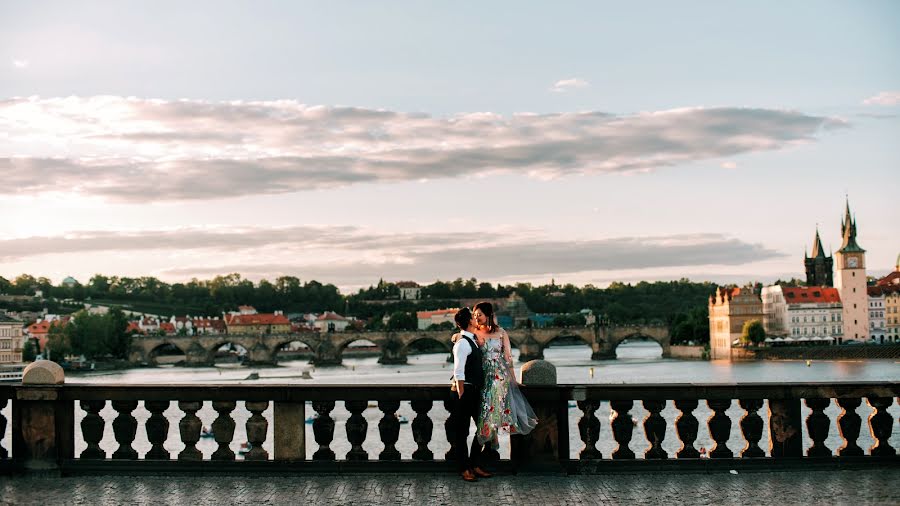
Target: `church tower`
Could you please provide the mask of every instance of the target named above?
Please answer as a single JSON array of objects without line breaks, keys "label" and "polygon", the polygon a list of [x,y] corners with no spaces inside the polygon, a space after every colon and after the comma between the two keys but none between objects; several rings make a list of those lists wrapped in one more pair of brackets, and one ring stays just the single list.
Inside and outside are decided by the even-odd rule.
[{"label": "church tower", "polygon": [[811,256],[804,256],[804,261],[806,272],[806,282],[807,286],[820,286],[833,287],[833,258],[826,255],[820,237],[819,232],[817,227]]},{"label": "church tower", "polygon": [[842,304],[843,334],[843,340],[863,340],[867,339],[869,329],[868,314],[868,300],[865,263],[865,251],[856,243],[857,225],[852,216],[847,201],[844,219],[842,219],[842,246],[835,254],[837,266],[836,287],[839,291]]}]

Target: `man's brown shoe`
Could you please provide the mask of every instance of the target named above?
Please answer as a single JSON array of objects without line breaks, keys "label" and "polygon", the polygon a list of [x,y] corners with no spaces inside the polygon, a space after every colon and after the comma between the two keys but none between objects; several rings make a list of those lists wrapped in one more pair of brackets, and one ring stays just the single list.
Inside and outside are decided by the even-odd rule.
[{"label": "man's brown shoe", "polygon": [[464,481],[471,482],[476,482],[478,481],[473,471],[469,470],[464,470],[461,475]]},{"label": "man's brown shoe", "polygon": [[477,477],[484,478],[489,478],[493,476],[493,474],[482,469],[478,467],[476,467],[473,472]]}]

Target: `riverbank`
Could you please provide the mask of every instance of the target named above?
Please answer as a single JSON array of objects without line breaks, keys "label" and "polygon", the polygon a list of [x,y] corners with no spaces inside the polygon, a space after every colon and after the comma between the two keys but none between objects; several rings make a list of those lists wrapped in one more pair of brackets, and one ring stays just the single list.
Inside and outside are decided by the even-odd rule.
[{"label": "riverbank", "polygon": [[873,345],[861,344],[859,345],[820,346],[768,347],[733,348],[731,357],[733,361],[780,360],[893,360],[900,359],[900,345]]}]

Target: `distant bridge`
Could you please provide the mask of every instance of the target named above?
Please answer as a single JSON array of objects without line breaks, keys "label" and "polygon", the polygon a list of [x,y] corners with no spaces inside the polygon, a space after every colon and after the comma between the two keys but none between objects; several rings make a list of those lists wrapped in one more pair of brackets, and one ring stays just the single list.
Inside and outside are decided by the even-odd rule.
[{"label": "distant bridge", "polygon": [[[366,340],[375,344],[381,351],[380,364],[405,364],[412,344],[422,341],[438,342],[449,353],[451,331],[392,331],[388,332],[305,333],[295,334],[165,336],[134,336],[128,358],[132,363],[156,365],[157,354],[165,347],[172,346],[185,354],[185,365],[213,365],[218,348],[226,344],[240,345],[247,350],[247,363],[251,365],[273,365],[277,363],[278,352],[291,343],[299,342],[305,344],[313,355],[311,363],[318,365],[336,365],[341,363],[344,350],[355,341]],[[667,327],[660,325],[605,326],[519,329],[509,331],[511,344],[520,351],[519,362],[542,358],[544,351],[553,341],[563,338],[577,338],[592,348],[592,360],[616,358],[615,349],[626,339],[652,340],[661,345],[663,357],[670,357],[670,338]]]}]

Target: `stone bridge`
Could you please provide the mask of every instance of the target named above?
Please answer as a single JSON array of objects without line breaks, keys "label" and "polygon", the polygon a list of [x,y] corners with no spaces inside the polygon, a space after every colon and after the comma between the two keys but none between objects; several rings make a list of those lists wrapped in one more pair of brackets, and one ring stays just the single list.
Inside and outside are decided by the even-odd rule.
[{"label": "stone bridge", "polygon": [[[422,341],[438,342],[449,354],[451,347],[449,331],[394,331],[389,332],[276,334],[248,335],[148,336],[136,336],[132,342],[128,360],[133,363],[155,365],[158,352],[164,347],[171,345],[185,354],[185,365],[213,365],[216,352],[224,344],[239,345],[247,350],[247,365],[273,365],[277,363],[278,352],[291,343],[298,342],[305,344],[313,355],[311,363],[317,365],[336,365],[341,363],[343,353],[347,346],[355,341],[366,340],[375,344],[380,351],[379,364],[405,364],[412,344]],[[664,357],[670,356],[670,340],[667,327],[659,325],[640,325],[636,326],[608,326],[519,329],[509,331],[511,344],[520,350],[519,362],[524,362],[543,357],[544,349],[554,341],[563,338],[577,338],[591,347],[593,360],[616,358],[616,347],[625,339],[648,339],[660,343]]]}]

